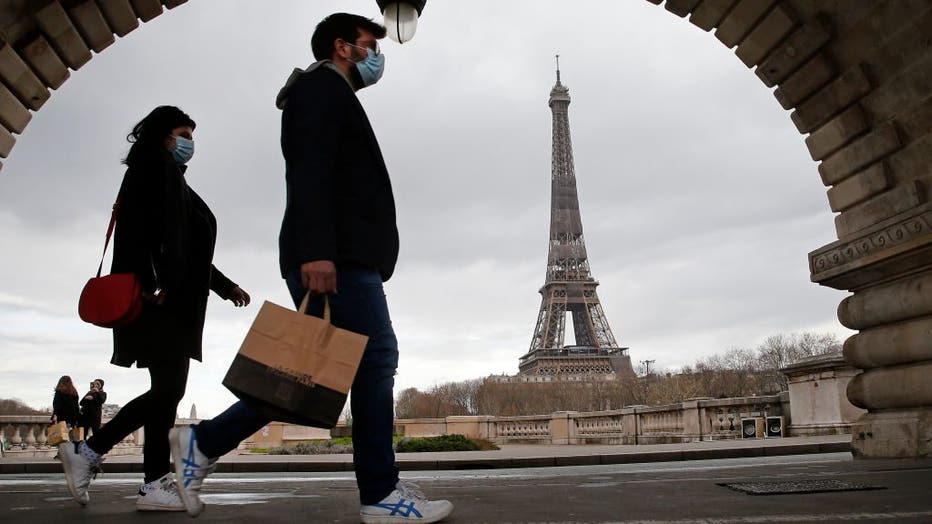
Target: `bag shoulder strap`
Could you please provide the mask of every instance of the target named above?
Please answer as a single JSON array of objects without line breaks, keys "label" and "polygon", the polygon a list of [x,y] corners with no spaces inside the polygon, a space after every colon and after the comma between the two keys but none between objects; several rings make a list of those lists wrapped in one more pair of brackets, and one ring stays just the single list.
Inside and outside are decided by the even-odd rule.
[{"label": "bag shoulder strap", "polygon": [[113,206],[111,217],[107,230],[106,237],[101,259],[96,276],[98,278],[100,277],[102,270],[102,266],[105,256],[114,228],[120,204],[120,200],[118,197]]}]

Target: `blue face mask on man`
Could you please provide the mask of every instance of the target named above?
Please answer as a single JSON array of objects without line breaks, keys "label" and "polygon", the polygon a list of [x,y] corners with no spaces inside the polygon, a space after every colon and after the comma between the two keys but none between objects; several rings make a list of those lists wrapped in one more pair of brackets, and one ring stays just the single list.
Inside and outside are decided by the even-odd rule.
[{"label": "blue face mask on man", "polygon": [[[364,87],[368,87],[376,83],[382,76],[384,72],[385,58],[383,54],[374,52],[371,48],[365,48],[367,52],[367,57],[355,63],[356,68],[360,75]],[[360,47],[352,44],[355,47]]]},{"label": "blue face mask on man", "polygon": [[176,147],[170,151],[177,164],[185,164],[193,157],[194,151],[194,144],[193,140],[190,140],[181,136],[174,136]]}]

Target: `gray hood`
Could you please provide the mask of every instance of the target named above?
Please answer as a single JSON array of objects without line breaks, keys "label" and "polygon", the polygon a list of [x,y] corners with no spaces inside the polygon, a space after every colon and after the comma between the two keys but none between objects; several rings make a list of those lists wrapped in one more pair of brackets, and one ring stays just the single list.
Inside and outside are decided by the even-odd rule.
[{"label": "gray hood", "polygon": [[281,110],[285,108],[290,91],[301,75],[309,73],[321,67],[326,67],[335,71],[346,80],[352,89],[352,85],[350,82],[337,67],[333,64],[331,60],[322,60],[312,64],[305,69],[295,68],[286,81],[284,85],[280,90],[276,98],[276,107]]}]

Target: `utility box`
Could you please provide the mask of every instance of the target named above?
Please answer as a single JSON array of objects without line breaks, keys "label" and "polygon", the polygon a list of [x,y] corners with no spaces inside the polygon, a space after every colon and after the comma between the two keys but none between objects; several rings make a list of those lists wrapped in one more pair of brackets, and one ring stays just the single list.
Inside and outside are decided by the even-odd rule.
[{"label": "utility box", "polygon": [[752,418],[741,418],[741,430],[742,438],[762,438],[765,433],[765,420],[760,417],[756,417]]},{"label": "utility box", "polygon": [[784,437],[784,418],[781,416],[766,416],[765,436],[769,438]]}]

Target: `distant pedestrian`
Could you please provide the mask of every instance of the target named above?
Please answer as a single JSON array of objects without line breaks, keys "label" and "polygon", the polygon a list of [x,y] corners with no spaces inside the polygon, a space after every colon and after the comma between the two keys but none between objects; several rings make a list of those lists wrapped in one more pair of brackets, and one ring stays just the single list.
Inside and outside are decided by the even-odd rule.
[{"label": "distant pedestrian", "polygon": [[102,405],[106,402],[107,394],[103,390],[104,381],[98,378],[90,383],[90,389],[86,395],[81,399],[80,404],[79,427],[83,428],[85,439],[95,432],[101,427],[102,411]]},{"label": "distant pedestrian", "polygon": [[[362,16],[337,12],[318,23],[311,40],[315,63],[305,70],[295,70],[278,95],[277,106],[282,110],[281,145],[285,162],[286,208],[279,238],[281,272],[296,306],[308,292],[313,293],[306,313],[319,317],[323,316],[325,298],[329,300],[333,325],[369,336],[351,391],[353,460],[360,500],[359,518],[363,523],[436,522],[451,514],[454,506],[447,500],[430,500],[410,483],[400,481],[392,445],[393,425],[393,388],[398,359],[398,347],[382,285],[393,274],[399,247],[394,200],[387,170],[373,130],[355,92],[376,82],[381,77],[385,60],[377,41],[386,35],[386,28]],[[219,457],[236,448],[241,441],[270,422],[241,400],[219,415],[196,426],[173,429],[169,436],[180,493],[190,515],[195,516],[204,508],[199,496],[202,485]]]},{"label": "distant pedestrian", "polygon": [[136,498],[136,509],[142,511],[184,511],[170,469],[168,431],[174,424],[178,404],[185,392],[190,359],[201,360],[203,331],[210,290],[239,308],[249,304],[250,296],[217,269],[212,262],[216,243],[217,221],[208,206],[187,182],[187,163],[193,155],[195,122],[178,107],[161,105],[136,124],[127,139],[132,145],[124,162],[127,167],[119,192],[111,273],[134,273],[140,283],[145,303],[142,313],[130,324],[113,329],[114,348],[111,363],[120,366],[147,369],[150,379],[150,389],[129,402],[110,420],[85,441],[59,446],[68,492],[83,506],[89,501],[88,488],[106,454],[116,445],[140,427],[144,427],[143,463],[144,481]]},{"label": "distant pedestrian", "polygon": [[51,423],[66,422],[69,428],[77,427],[79,414],[78,393],[74,386],[70,376],[65,375],[60,378],[54,391],[53,404],[53,413],[51,417]]}]

